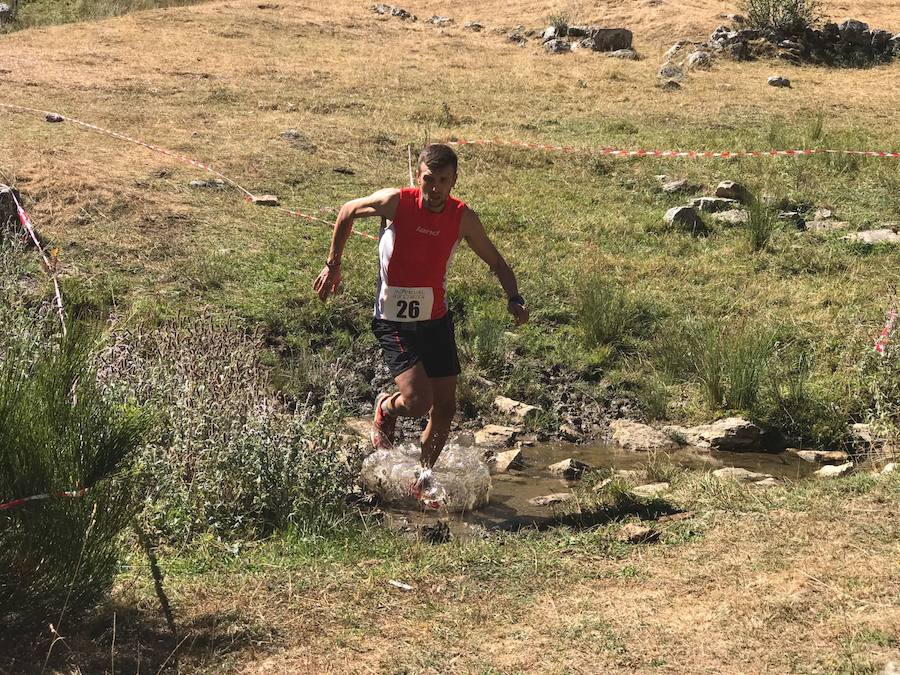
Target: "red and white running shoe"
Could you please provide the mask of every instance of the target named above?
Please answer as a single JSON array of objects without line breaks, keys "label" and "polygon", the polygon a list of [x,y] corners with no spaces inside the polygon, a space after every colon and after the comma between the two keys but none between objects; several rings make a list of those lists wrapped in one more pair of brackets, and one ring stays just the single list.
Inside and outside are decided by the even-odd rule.
[{"label": "red and white running shoe", "polygon": [[375,404],[375,412],[370,437],[372,444],[375,449],[392,449],[394,446],[395,429],[397,417],[384,412],[383,413],[382,404],[391,394],[383,393],[377,397]]}]

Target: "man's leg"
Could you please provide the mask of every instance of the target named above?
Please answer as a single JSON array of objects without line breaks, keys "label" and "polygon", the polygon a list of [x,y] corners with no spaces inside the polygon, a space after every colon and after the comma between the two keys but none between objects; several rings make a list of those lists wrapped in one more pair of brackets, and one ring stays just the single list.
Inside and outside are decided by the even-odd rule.
[{"label": "man's leg", "polygon": [[387,414],[396,416],[411,417],[420,417],[426,415],[431,408],[434,399],[431,382],[426,373],[423,364],[420,362],[393,378],[399,390],[388,398],[384,407]]},{"label": "man's leg", "polygon": [[456,411],[456,389],[458,376],[430,378],[432,401],[430,419],[421,437],[422,453],[422,465],[428,467],[433,467],[443,449],[448,438],[451,424]]}]

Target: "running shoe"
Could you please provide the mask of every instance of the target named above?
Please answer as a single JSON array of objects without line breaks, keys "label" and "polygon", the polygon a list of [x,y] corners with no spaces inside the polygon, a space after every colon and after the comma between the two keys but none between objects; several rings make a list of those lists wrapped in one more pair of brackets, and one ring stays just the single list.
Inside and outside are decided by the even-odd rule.
[{"label": "running shoe", "polygon": [[382,393],[376,399],[373,423],[370,438],[373,446],[376,450],[381,449],[392,449],[394,446],[394,441],[395,429],[397,417],[383,412],[382,407],[382,403],[391,395],[386,393]]}]

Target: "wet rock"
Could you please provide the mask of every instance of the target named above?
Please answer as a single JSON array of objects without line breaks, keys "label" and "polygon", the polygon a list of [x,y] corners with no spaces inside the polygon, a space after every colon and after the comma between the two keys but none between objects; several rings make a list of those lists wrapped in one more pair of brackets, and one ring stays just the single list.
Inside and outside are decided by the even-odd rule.
[{"label": "wet rock", "polygon": [[548,495],[540,496],[529,499],[527,503],[537,506],[549,506],[564,503],[572,500],[576,496],[572,493],[556,493]]},{"label": "wet rock", "polygon": [[499,447],[511,445],[518,434],[522,433],[523,428],[518,426],[513,427],[497,425],[488,425],[475,433],[475,444],[482,447]]},{"label": "wet rock", "polygon": [[848,461],[849,457],[847,453],[842,451],[805,450],[793,448],[788,448],[787,452],[794,454],[805,461],[813,463],[844,463]]},{"label": "wet rock", "polygon": [[735,199],[729,199],[718,197],[699,197],[691,200],[691,206],[700,211],[709,213],[735,209],[740,206],[740,202]]},{"label": "wet rock", "polygon": [[616,536],[617,540],[624,543],[637,544],[648,543],[657,540],[661,534],[649,527],[631,523],[625,525],[620,528]]},{"label": "wet rock", "polygon": [[551,465],[547,467],[551,474],[563,477],[570,480],[579,478],[584,472],[590,469],[589,465],[573,458],[569,458]]},{"label": "wet rock", "polygon": [[497,453],[496,457],[491,466],[492,473],[505,473],[511,468],[521,468],[523,465],[523,458],[521,449],[514,449]]},{"label": "wet rock", "polygon": [[724,451],[759,451],[760,445],[761,428],[746,419],[735,417],[721,419],[709,425],[702,425],[682,430],[689,444],[699,448],[707,448]]},{"label": "wet rock", "polygon": [[612,434],[612,440],[619,446],[629,450],[642,451],[673,450],[678,446],[667,436],[653,427],[630,420],[623,419],[611,422],[610,427]]},{"label": "wet rock", "polygon": [[751,200],[751,196],[749,191],[743,184],[730,180],[726,180],[720,182],[717,186],[714,195],[715,197],[736,200],[743,204],[748,204]]},{"label": "wet rock", "polygon": [[743,468],[733,467],[725,467],[712,472],[712,475],[723,480],[730,480],[740,482],[752,482],[772,478],[769,474],[754,472]]},{"label": "wet rock", "polygon": [[638,60],[639,56],[634,50],[630,49],[620,49],[608,53],[607,56],[611,58],[616,58],[626,60]]},{"label": "wet rock", "polygon": [[814,475],[821,478],[830,478],[842,476],[849,474],[853,469],[855,465],[851,462],[847,462],[840,465],[827,465],[814,472]]},{"label": "wet rock", "polygon": [[710,214],[710,219],[714,222],[732,226],[745,224],[749,222],[749,214],[746,210],[740,209],[731,209],[729,210]]},{"label": "wet rock", "polygon": [[480,32],[484,29],[484,25],[477,21],[469,21],[464,24],[464,29],[469,30],[475,32]]},{"label": "wet rock", "polygon": [[684,63],[684,68],[690,70],[700,69],[701,70],[707,70],[711,68],[713,61],[712,57],[708,52],[702,51],[694,51],[687,56]]},{"label": "wet rock", "polygon": [[591,35],[591,50],[602,52],[608,52],[631,48],[633,36],[631,31],[623,28],[597,28]]},{"label": "wet rock", "polygon": [[221,179],[214,179],[212,180],[194,180],[190,181],[190,187],[196,189],[225,189],[226,185],[225,181]]},{"label": "wet rock", "polygon": [[561,39],[553,39],[544,43],[544,49],[549,53],[555,54],[562,53],[566,53],[571,51],[571,46],[569,42]]},{"label": "wet rock", "polygon": [[842,238],[849,240],[855,241],[870,245],[879,244],[900,244],[900,234],[892,229],[881,229],[867,230],[849,234]]},{"label": "wet rock", "polygon": [[500,411],[515,418],[520,421],[524,421],[537,415],[541,412],[540,408],[502,396],[496,396],[494,404]]},{"label": "wet rock", "polygon": [[681,67],[671,62],[666,62],[658,70],[657,74],[660,79],[667,80],[678,80],[682,79],[684,75]]},{"label": "wet rock", "polygon": [[678,206],[668,210],[664,216],[664,222],[668,225],[674,226],[683,231],[689,232],[692,234],[703,234],[707,232],[706,226],[694,208],[690,206]]},{"label": "wet rock", "polygon": [[270,206],[274,207],[279,205],[279,201],[277,196],[271,195],[254,195],[251,200],[254,204],[262,206]]},{"label": "wet rock", "polygon": [[644,498],[654,498],[666,492],[670,489],[670,484],[667,482],[658,482],[637,486],[631,489],[631,492],[635,495]]},{"label": "wet rock", "polygon": [[767,82],[769,85],[774,87],[789,88],[791,87],[791,83],[789,79],[782,76],[771,76],[767,78]]}]

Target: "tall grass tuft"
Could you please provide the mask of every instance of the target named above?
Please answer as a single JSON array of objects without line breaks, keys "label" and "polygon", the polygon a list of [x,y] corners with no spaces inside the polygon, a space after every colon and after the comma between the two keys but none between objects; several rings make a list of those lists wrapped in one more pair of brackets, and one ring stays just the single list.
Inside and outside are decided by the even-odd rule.
[{"label": "tall grass tuft", "polygon": [[55,497],[31,501],[0,512],[0,625],[28,626],[38,621],[57,623],[65,610],[66,616],[88,609],[111,589],[119,558],[120,533],[129,524],[142,503],[143,493],[132,469],[136,453],[148,428],[147,418],[133,407],[111,405],[102,397],[90,359],[97,337],[82,324],[71,324],[67,336],[42,338],[49,334],[38,325],[33,332],[8,332],[9,325],[4,323],[0,343],[0,503],[35,495],[88,488],[86,495],[76,498]]},{"label": "tall grass tuft", "polygon": [[642,323],[647,319],[645,309],[629,295],[622,285],[599,274],[593,274],[586,279],[579,289],[579,307],[578,318],[586,345],[591,348],[606,345],[617,347],[626,344],[632,335],[642,332]]},{"label": "tall grass tuft", "polygon": [[765,249],[777,224],[777,217],[775,211],[762,200],[758,198],[754,198],[749,209],[749,217],[747,225],[748,239],[751,250],[755,252]]}]

